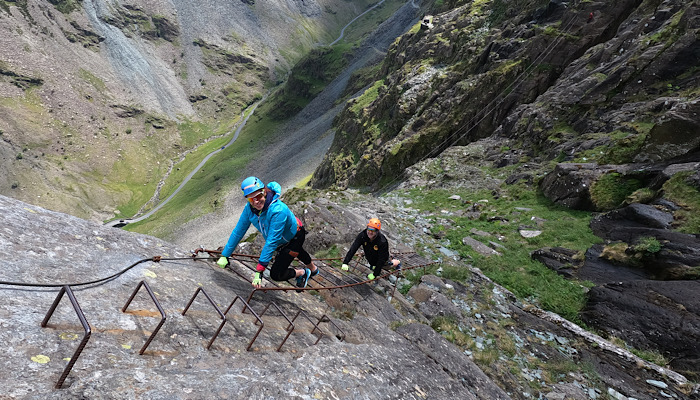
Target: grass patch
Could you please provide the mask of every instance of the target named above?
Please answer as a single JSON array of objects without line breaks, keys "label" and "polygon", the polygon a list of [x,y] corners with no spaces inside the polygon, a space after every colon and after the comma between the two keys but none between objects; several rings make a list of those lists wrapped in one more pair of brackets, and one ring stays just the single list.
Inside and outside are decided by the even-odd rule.
[{"label": "grass patch", "polygon": [[312,178],[314,174],[310,174],[299,181],[295,184],[295,187],[299,188],[303,188],[306,187]]},{"label": "grass patch", "polygon": [[383,80],[378,80],[369,88],[361,95],[353,101],[353,103],[350,107],[350,111],[357,115],[359,115],[363,109],[372,103],[378,97],[380,88],[385,88]]},{"label": "grass patch", "polygon": [[464,333],[457,323],[454,317],[437,316],[431,323],[431,327],[452,343],[462,348],[470,348],[474,347],[474,341],[469,334]]},{"label": "grass patch", "polygon": [[315,253],[316,258],[322,259],[327,258],[336,258],[343,257],[345,253],[335,244],[329,248],[320,250]]},{"label": "grass patch", "polygon": [[224,137],[210,142],[199,147],[194,151],[190,153],[180,162],[174,165],[172,171],[166,180],[161,190],[160,198],[165,199],[183,182],[187,175],[191,173],[202,160],[207,155],[229,141],[229,137]]},{"label": "grass patch", "polygon": [[[227,135],[200,146],[190,153],[186,155],[184,159],[173,166],[173,170],[166,180],[161,190],[160,198],[165,199],[183,182],[186,176],[191,173],[208,154],[226,144],[230,141],[231,135]],[[189,121],[178,125],[179,130],[182,140],[184,148],[193,148],[204,139],[220,132],[214,132],[210,126],[200,122],[191,122]],[[219,127],[220,130],[229,131],[234,127],[235,120],[228,125]]]},{"label": "grass patch", "polygon": [[630,346],[623,340],[617,337],[610,337],[608,340],[617,346],[626,349],[640,358],[646,361],[651,362],[655,364],[663,367],[667,366],[669,362],[663,355],[659,353],[654,351],[642,350],[636,349]]},{"label": "grass patch", "polygon": [[627,197],[643,186],[638,179],[632,179],[624,178],[620,173],[606,173],[599,178],[591,185],[590,192],[591,200],[598,210],[605,211],[613,210],[621,205]]},{"label": "grass patch", "polygon": [[[513,186],[507,187],[508,194],[495,198],[489,191],[477,192],[412,189],[406,193],[413,201],[412,206],[427,213],[436,225],[448,218],[449,226],[444,227],[446,247],[456,251],[464,258],[471,258],[473,265],[479,268],[490,278],[514,293],[518,298],[537,303],[541,308],[555,312],[572,321],[581,323],[578,314],[585,303],[585,289],[590,283],[567,280],[530,257],[530,252],[543,247],[558,246],[583,252],[593,244],[601,241],[590,231],[589,224],[591,213],[573,210],[554,205],[551,201],[527,188]],[[484,257],[461,243],[463,238],[469,236],[472,228],[492,234],[491,240],[499,242],[506,250],[501,249],[502,256]],[[460,216],[457,212],[465,208],[465,204],[447,199],[452,194],[459,194],[466,202],[482,204],[481,216],[475,220]],[[521,237],[518,231],[519,226],[532,224],[533,216],[541,222],[537,229],[543,232],[540,236],[528,239]],[[447,217],[443,210],[456,212],[453,217]]]},{"label": "grass patch", "polygon": [[647,133],[641,134],[633,134],[617,140],[611,145],[600,159],[600,163],[613,164],[623,164],[632,162],[635,156],[639,153],[647,137]]},{"label": "grass patch", "polygon": [[[375,28],[385,21],[407,2],[403,0],[386,0],[385,2],[364,15],[360,17],[346,28],[340,43],[355,43],[366,37],[367,33],[375,30]],[[338,31],[338,35],[334,36],[337,37],[340,35],[340,31]],[[375,2],[370,5],[377,4]]]},{"label": "grass patch", "polygon": [[[248,165],[255,159],[260,159],[265,147],[260,144],[269,141],[271,133],[276,131],[277,123],[267,118],[259,117],[257,113],[248,120],[246,125],[241,131],[237,140],[223,151],[212,157],[191,179],[172,200],[150,218],[144,221],[127,225],[125,229],[132,231],[148,234],[167,239],[177,231],[179,226],[204,214],[212,212],[223,204],[223,197],[244,178],[243,173]],[[220,146],[222,142],[217,140],[205,146],[199,154],[204,155],[211,149]],[[174,178],[164,192],[163,197],[182,181]],[[181,167],[182,174],[191,172],[191,169]],[[189,165],[194,165],[198,157],[193,157],[192,161],[188,161]]]},{"label": "grass patch", "polygon": [[[424,275],[422,267],[421,269],[410,270],[403,272],[403,277],[410,283],[402,285],[398,288],[399,292],[406,295],[412,287],[420,283],[421,277]],[[435,274],[440,265],[433,264],[425,269],[425,274]]]},{"label": "grass patch", "polygon": [[103,80],[94,75],[88,71],[82,68],[80,68],[78,73],[81,78],[92,85],[99,93],[103,94],[106,90],[106,85]]},{"label": "grass patch", "polygon": [[683,172],[674,175],[671,179],[664,183],[663,188],[665,193],[665,197],[679,205],[682,208],[674,212],[675,228],[679,231],[685,233],[694,234],[700,232],[700,190],[696,187],[689,184],[688,181],[693,172]]},{"label": "grass patch", "polygon": [[443,266],[441,277],[451,280],[456,281],[463,282],[470,278],[472,274],[470,270],[466,268],[462,267],[448,266]]},{"label": "grass patch", "polygon": [[346,67],[348,60],[346,56],[350,51],[349,45],[343,44],[334,46],[314,49],[294,66],[287,81],[282,88],[273,94],[268,102],[270,106],[267,115],[278,120],[284,120],[302,109],[328,85]]},{"label": "grass patch", "polygon": [[[137,213],[142,206],[150,199],[155,191],[158,181],[166,172],[163,166],[158,166],[153,159],[153,155],[148,153],[145,149],[135,146],[131,150],[123,152],[124,157],[114,164],[107,176],[118,177],[110,182],[106,185],[110,190],[117,193],[128,194],[125,202],[119,205],[119,213],[114,217],[119,218],[130,217]],[[94,171],[93,176],[96,182],[100,182],[99,177],[103,175],[98,171]],[[145,163],[144,160],[151,160]],[[148,167],[153,165],[153,169]]]}]

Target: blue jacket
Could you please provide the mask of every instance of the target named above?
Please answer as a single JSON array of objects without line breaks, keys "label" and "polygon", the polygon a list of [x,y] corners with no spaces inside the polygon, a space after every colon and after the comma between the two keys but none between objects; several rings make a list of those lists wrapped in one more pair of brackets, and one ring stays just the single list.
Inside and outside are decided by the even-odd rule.
[{"label": "blue jacket", "polygon": [[297,234],[297,219],[286,204],[279,200],[280,194],[275,190],[280,186],[272,181],[267,187],[273,190],[268,192],[266,203],[262,211],[260,211],[258,215],[249,202],[244,208],[235,227],[232,232],[225,247],[222,251],[221,256],[229,257],[237,246],[252,223],[264,237],[265,243],[258,260],[265,265],[271,260],[274,252],[278,247],[287,243]]}]

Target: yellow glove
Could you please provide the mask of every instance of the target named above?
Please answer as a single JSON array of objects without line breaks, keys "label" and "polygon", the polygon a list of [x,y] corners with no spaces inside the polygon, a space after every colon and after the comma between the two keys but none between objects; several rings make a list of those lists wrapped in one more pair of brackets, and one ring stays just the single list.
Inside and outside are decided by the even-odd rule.
[{"label": "yellow glove", "polygon": [[220,257],[217,263],[221,268],[225,268],[228,263],[228,261],[227,257],[222,257],[224,256]]},{"label": "yellow glove", "polygon": [[253,275],[252,285],[257,288],[259,288],[260,287],[262,282],[261,277],[261,273],[259,272],[255,272]]},{"label": "yellow glove", "polygon": [[372,273],[371,273],[366,277],[370,280],[374,280],[375,279],[375,275]]},{"label": "yellow glove", "polygon": [[345,271],[348,271],[349,270],[349,266],[346,264],[342,264],[341,269]]}]

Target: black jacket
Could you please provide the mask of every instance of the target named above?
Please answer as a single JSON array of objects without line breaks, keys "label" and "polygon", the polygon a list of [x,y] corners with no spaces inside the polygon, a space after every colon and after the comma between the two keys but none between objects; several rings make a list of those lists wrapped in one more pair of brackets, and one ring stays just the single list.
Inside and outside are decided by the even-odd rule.
[{"label": "black jacket", "polygon": [[365,229],[358,234],[345,257],[343,263],[348,264],[360,246],[362,246],[366,259],[371,266],[382,266],[386,265],[389,259],[389,245],[385,236],[379,230],[373,241],[370,240]]}]

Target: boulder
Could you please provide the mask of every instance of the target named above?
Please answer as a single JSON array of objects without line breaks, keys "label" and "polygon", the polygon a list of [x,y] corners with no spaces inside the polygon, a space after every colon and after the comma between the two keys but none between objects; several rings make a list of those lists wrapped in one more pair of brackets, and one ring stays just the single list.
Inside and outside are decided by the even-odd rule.
[{"label": "boulder", "polygon": [[637,280],[624,282],[609,283],[592,288],[589,294],[589,300],[581,316],[585,323],[609,335],[623,340],[629,345],[637,349],[658,351],[668,359],[672,368],[689,376],[697,377],[700,370],[700,297],[700,281],[664,281]]},{"label": "boulder", "polygon": [[560,247],[548,247],[533,251],[531,254],[531,258],[539,261],[549,268],[566,277],[571,278],[574,276],[574,271],[577,265],[581,263],[580,260],[575,260],[574,258],[578,252],[577,251]]},{"label": "boulder", "polygon": [[649,205],[635,204],[593,217],[590,225],[594,234],[608,241],[626,242],[632,252],[634,247],[646,239],[655,239],[661,246],[659,250],[652,253],[645,254],[640,258],[641,266],[655,279],[673,280],[692,279],[697,279],[697,269],[700,265],[700,238],[696,235],[669,230],[672,220],[671,214]]},{"label": "boulder", "polygon": [[470,237],[465,237],[462,239],[463,245],[471,247],[475,251],[480,254],[487,257],[493,255],[502,255],[497,251],[477,240]]},{"label": "boulder", "polygon": [[559,163],[554,170],[546,175],[540,183],[540,188],[545,196],[555,203],[572,209],[593,211],[595,208],[591,199],[589,189],[596,179],[604,173],[610,171],[612,168],[602,168],[596,164],[589,163],[583,164]]}]

